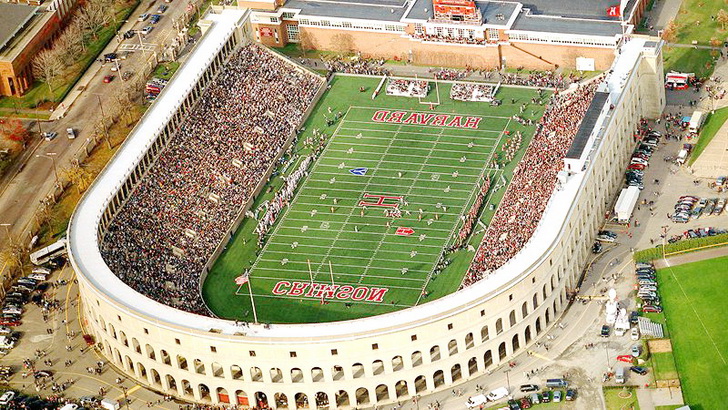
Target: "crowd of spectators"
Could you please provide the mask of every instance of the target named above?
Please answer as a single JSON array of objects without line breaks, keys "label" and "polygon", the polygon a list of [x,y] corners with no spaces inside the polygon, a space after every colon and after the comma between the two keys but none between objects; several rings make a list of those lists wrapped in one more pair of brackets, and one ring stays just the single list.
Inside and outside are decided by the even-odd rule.
[{"label": "crowd of spectators", "polygon": [[474,259],[463,281],[462,286],[469,286],[505,264],[510,259],[529,241],[540,221],[549,200],[556,186],[556,175],[563,167],[563,160],[578,130],[584,115],[592,100],[598,81],[586,85],[582,85],[575,91],[563,94],[555,94],[537,127],[534,137],[522,159],[514,171],[512,180],[486,232]]},{"label": "crowd of spectators", "polygon": [[332,57],[323,60],[325,66],[329,72],[334,72],[364,75],[387,76],[391,74],[389,70],[384,67],[385,59],[369,59],[360,57],[349,59],[345,59],[341,57]]},{"label": "crowd of spectators", "polygon": [[464,101],[469,101],[488,102],[492,101],[496,91],[497,86],[493,84],[471,83],[454,83],[451,88],[450,97],[455,100]]},{"label": "crowd of spectators", "polygon": [[200,296],[200,277],[206,264],[245,204],[250,201],[286,143],[296,130],[322,83],[320,78],[291,64],[255,45],[247,45],[234,55],[219,75],[209,86],[170,142],[111,223],[101,245],[101,252],[107,264],[120,279],[139,292],[157,301],[189,312],[205,314],[207,310]]},{"label": "crowd of spectators", "polygon": [[523,74],[521,73],[500,73],[501,80],[504,84],[515,85],[520,85],[536,87],[564,89],[573,83],[579,83],[583,78],[583,76],[573,73],[566,75],[560,74],[555,71],[541,71]]},{"label": "crowd of spectators", "polygon": [[426,97],[429,90],[429,82],[425,80],[403,79],[390,79],[387,84],[386,89],[386,93],[389,95],[413,97],[417,97],[421,98]]},{"label": "crowd of spectators", "polygon": [[468,212],[461,217],[463,220],[463,225],[459,231],[458,234],[455,245],[458,248],[463,246],[472,233],[479,214],[491,185],[490,175],[488,175],[481,186],[474,202]]},{"label": "crowd of spectators", "polygon": [[419,34],[413,34],[412,37],[418,39],[425,41],[434,42],[448,43],[461,44],[474,45],[497,44],[497,41],[493,40],[487,40],[483,38],[455,37],[451,37],[442,35],[421,33]]}]

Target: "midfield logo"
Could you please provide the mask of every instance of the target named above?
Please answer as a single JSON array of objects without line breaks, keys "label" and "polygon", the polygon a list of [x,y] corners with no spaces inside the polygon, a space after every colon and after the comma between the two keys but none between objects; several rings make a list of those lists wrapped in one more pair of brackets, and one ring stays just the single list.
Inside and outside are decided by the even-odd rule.
[{"label": "midfield logo", "polygon": [[468,128],[477,129],[482,117],[477,117],[427,113],[411,113],[403,111],[395,111],[379,110],[374,113],[372,117],[372,121],[378,122],[399,123],[404,124],[421,125],[440,126],[460,128]]},{"label": "midfield logo", "polygon": [[[401,196],[396,196],[376,195],[365,193],[364,196],[365,200],[359,200],[359,206],[367,207],[368,206],[374,206],[392,208],[398,208],[400,201],[404,198]],[[365,199],[376,199],[376,202],[370,202]]]}]

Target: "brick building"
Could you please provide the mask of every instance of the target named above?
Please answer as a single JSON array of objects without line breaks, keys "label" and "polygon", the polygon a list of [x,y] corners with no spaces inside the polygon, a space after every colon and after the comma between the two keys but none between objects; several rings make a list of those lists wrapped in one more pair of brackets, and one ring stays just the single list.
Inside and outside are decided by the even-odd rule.
[{"label": "brick building", "polygon": [[557,66],[576,67],[577,58],[583,68],[592,66],[597,70],[607,69],[613,60],[616,48],[625,33],[629,34],[644,12],[646,0],[623,1],[622,16],[610,17],[607,10],[619,1],[611,0],[598,0],[587,2],[576,0],[552,1],[548,0],[500,1],[442,0],[239,0],[239,6],[252,9],[251,24],[256,40],[268,46],[280,47],[290,43],[302,43],[303,48],[347,52],[361,52],[364,56],[408,61],[417,64],[459,67],[493,68],[501,65],[534,69],[551,69]]},{"label": "brick building", "polygon": [[31,87],[33,82],[32,67],[32,61],[37,52],[48,45],[59,30],[63,21],[69,14],[76,4],[76,0],[55,0],[41,6],[37,0],[27,0],[28,4],[0,3],[0,58],[0,96],[20,96]]}]

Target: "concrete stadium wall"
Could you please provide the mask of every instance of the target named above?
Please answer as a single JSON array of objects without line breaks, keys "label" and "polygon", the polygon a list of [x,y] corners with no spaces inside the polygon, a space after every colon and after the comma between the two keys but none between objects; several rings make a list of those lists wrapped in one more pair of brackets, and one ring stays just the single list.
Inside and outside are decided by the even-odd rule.
[{"label": "concrete stadium wall", "polygon": [[93,272],[77,271],[85,328],[98,340],[100,351],[115,365],[144,386],[187,400],[208,403],[231,403],[252,406],[257,398],[265,396],[270,407],[281,407],[284,394],[289,408],[297,407],[295,401],[316,405],[317,396],[340,408],[367,407],[389,404],[419,395],[452,388],[463,381],[493,370],[542,337],[567,307],[567,294],[577,287],[580,274],[589,256],[589,249],[612,197],[620,188],[624,169],[634,144],[632,134],[642,116],[656,116],[663,102],[651,101],[653,94],[642,94],[644,86],[653,89],[658,85],[642,85],[642,81],[655,81],[661,87],[661,67],[643,59],[627,80],[624,92],[611,111],[611,118],[585,172],[585,178],[556,239],[548,250],[529,268],[501,287],[464,306],[454,304],[432,316],[420,317],[395,327],[384,320],[375,332],[353,331],[335,336],[315,336],[316,324],[299,325],[303,336],[279,337],[257,336],[253,330],[241,326],[240,333],[231,335],[185,327],[173,325],[162,318],[131,309],[93,285]]}]

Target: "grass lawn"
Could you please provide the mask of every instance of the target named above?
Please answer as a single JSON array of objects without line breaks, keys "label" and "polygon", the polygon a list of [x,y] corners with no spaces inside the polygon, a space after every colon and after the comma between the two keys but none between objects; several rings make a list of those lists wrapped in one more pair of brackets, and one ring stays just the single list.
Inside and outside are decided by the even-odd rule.
[{"label": "grass lawn", "polygon": [[708,145],[722,125],[728,120],[728,106],[717,110],[716,109],[714,114],[709,114],[700,133],[698,141],[689,160],[689,165],[693,164]]},{"label": "grass lawn", "polygon": [[[638,410],[640,409],[636,393],[633,387],[626,386],[624,387],[604,387],[603,389],[607,410],[624,410],[629,409]],[[625,398],[619,396],[629,396]]]},{"label": "grass lawn", "polygon": [[[391,312],[439,298],[456,290],[473,256],[472,252],[461,250],[448,255],[449,265],[439,273],[434,271],[444,249],[460,226],[460,217],[468,208],[484,174],[499,180],[503,176],[508,182],[535,129],[512,122],[509,118],[537,93],[531,89],[502,88],[497,96],[505,103],[495,108],[486,103],[459,102],[449,99],[450,84],[433,84],[428,100],[437,100],[438,89],[441,104],[432,110],[414,98],[386,96],[383,92],[372,101],[371,96],[380,79],[344,76],[338,76],[311,115],[293,158],[285,164],[270,184],[276,190],[281,184],[280,175],[289,175],[310,151],[301,145],[317,128],[331,137],[295,197],[270,231],[262,250],[258,250],[254,230],[257,220],[247,218],[213,267],[203,286],[203,296],[213,312],[220,317],[251,320],[252,312],[247,285],[238,288],[233,279],[249,268],[259,321],[283,323],[336,321]],[[323,305],[320,297],[308,292],[299,296],[278,293],[281,281],[293,282],[331,284],[333,275],[334,285],[359,289],[387,288],[383,301],[328,298]],[[452,128],[444,126],[388,123],[373,120],[378,110],[398,110],[412,113],[475,116],[481,118],[477,128]],[[525,135],[518,154],[504,169],[491,169],[491,162],[508,138],[504,130],[521,132]],[[494,209],[486,209],[481,218],[487,224],[505,188],[490,191],[488,201]],[[544,106],[530,105],[525,114],[536,120],[542,115]],[[340,111],[344,118],[328,128],[324,119]],[[394,218],[384,215],[395,203],[401,211],[401,216]],[[274,195],[271,189],[257,201],[256,206]],[[479,233],[469,240],[476,248],[483,234]],[[356,168],[367,168],[362,176],[350,171]],[[398,228],[411,229],[415,232],[398,232]],[[377,195],[403,198],[382,199]],[[359,93],[359,86],[364,86],[368,91]]]},{"label": "grass lawn", "polygon": [[176,62],[169,62],[165,63],[162,63],[157,66],[152,74],[152,77],[159,78],[167,80],[171,79],[171,78],[180,66],[180,63]]},{"label": "grass lawn", "polygon": [[657,353],[651,353],[650,364],[653,370],[655,379],[658,380],[666,380],[675,379],[679,377],[677,371],[673,352],[661,352]]},{"label": "grass lawn", "polygon": [[658,270],[658,279],[672,342],[685,400],[694,409],[713,409],[722,408],[728,387],[728,331],[723,314],[728,308],[728,302],[724,295],[724,284],[728,275],[728,256]]},{"label": "grass lawn", "polygon": [[695,49],[691,47],[677,47],[665,46],[663,49],[664,69],[665,73],[672,71],[692,73],[699,77],[707,77],[713,72],[715,64],[714,63],[715,58],[711,54],[711,50],[703,49]]},{"label": "grass lawn", "polygon": [[716,38],[723,42],[728,36],[728,32],[722,30],[720,22],[710,17],[717,16],[719,10],[724,9],[728,12],[728,5],[724,1],[712,0],[683,0],[679,11],[675,19],[675,22],[678,28],[677,37],[677,42],[685,44],[689,44],[693,41],[697,41],[701,44],[708,45],[711,38]]}]

